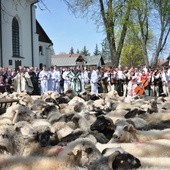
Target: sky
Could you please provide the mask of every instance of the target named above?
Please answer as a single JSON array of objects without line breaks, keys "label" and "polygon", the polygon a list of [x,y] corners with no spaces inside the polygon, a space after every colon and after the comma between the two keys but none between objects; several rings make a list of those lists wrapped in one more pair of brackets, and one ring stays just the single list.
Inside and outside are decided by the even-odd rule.
[{"label": "sky", "polygon": [[47,34],[52,41],[55,54],[65,53],[69,53],[72,46],[73,48],[75,53],[77,52],[77,48],[80,52],[86,45],[86,49],[91,53],[91,56],[93,54],[97,43],[99,50],[101,50],[101,44],[103,40],[105,37],[104,33],[100,30],[98,30],[96,24],[95,26],[94,21],[92,21],[88,18],[76,18],[72,13],[68,11],[68,7],[67,6],[63,1],[59,0],[44,0],[44,4],[47,6],[47,10],[41,3],[37,5],[36,12],[36,18]]}]

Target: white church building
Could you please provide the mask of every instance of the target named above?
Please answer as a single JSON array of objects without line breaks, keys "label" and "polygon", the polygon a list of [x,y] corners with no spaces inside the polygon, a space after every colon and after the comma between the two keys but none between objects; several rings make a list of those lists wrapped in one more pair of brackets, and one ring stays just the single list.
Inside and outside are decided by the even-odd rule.
[{"label": "white church building", "polygon": [[40,67],[45,64],[48,68],[51,64],[51,57],[54,53],[53,46],[52,42],[36,19],[36,4],[39,0],[0,0],[0,67],[5,67],[16,68],[21,65],[22,66],[35,66]]}]

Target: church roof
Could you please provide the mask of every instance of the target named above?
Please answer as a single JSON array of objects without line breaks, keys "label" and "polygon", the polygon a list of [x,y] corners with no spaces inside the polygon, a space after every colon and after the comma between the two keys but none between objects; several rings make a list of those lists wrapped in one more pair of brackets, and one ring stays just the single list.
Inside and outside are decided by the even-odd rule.
[{"label": "church roof", "polygon": [[75,66],[77,61],[80,61],[81,60],[85,62],[85,65],[92,66],[92,65],[97,66],[101,63],[99,62],[101,62],[103,66],[104,64],[103,58],[99,55],[95,56],[86,56],[79,54],[61,54],[57,55],[52,55],[51,59],[51,63],[52,65],[56,65],[60,67],[66,67]]},{"label": "church roof", "polygon": [[36,32],[39,36],[39,40],[40,42],[44,42],[49,43],[53,45],[53,44],[51,40],[46,33],[38,21],[36,19]]}]

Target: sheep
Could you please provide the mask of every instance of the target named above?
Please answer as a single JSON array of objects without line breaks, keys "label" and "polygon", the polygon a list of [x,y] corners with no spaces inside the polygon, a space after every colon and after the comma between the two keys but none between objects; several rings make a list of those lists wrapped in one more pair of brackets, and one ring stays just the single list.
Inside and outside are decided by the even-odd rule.
[{"label": "sheep", "polygon": [[104,156],[107,155],[105,156],[109,155],[119,148],[123,149],[124,151],[129,153],[135,156],[136,157],[155,157],[153,156],[162,157],[170,157],[170,151],[169,153],[170,148],[170,144],[169,140],[165,139],[158,139],[160,140],[155,140],[144,142],[125,143],[109,143],[105,144],[97,143],[96,146]]},{"label": "sheep", "polygon": [[93,130],[97,130],[99,132],[104,134],[106,138],[110,140],[111,139],[113,134],[115,130],[115,126],[112,120],[113,119],[108,118],[108,117],[101,115],[103,116],[98,116],[96,120],[93,124],[91,124],[90,128],[93,132]]},{"label": "sheep", "polygon": [[68,153],[74,149],[74,150],[77,149],[75,150],[80,150],[82,151],[82,155],[81,159],[79,163],[83,166],[86,166],[90,164],[90,162],[94,161],[101,158],[101,154],[99,150],[96,148],[95,144],[88,139],[83,139],[81,138],[69,143],[68,144],[63,151],[59,153],[58,158],[64,157],[64,158],[68,156]]},{"label": "sheep", "polygon": [[13,137],[15,133],[13,126],[14,125],[1,125],[0,128],[0,153],[2,154],[6,154],[4,155],[9,154],[7,155],[13,154],[15,153],[12,141],[13,139]]},{"label": "sheep", "polygon": [[133,118],[125,119],[117,119],[115,123],[115,126],[117,126],[121,124],[122,125],[126,125],[127,123],[131,124],[137,129],[141,129],[147,126],[148,126],[147,120],[146,122],[144,119],[137,117]]},{"label": "sheep", "polygon": [[133,118],[138,115],[146,113],[147,112],[141,109],[136,108],[131,110],[123,116],[126,118]]},{"label": "sheep", "polygon": [[34,120],[30,122],[33,128],[36,127],[34,128],[41,126],[45,126],[50,128],[51,126],[50,122],[46,119],[34,119]]},{"label": "sheep", "polygon": [[34,101],[31,107],[31,110],[35,111],[42,112],[44,108],[48,105],[43,99],[40,98],[35,100]]},{"label": "sheep", "polygon": [[38,169],[45,170],[49,169],[58,170],[80,170],[82,169],[87,170],[87,168],[82,168],[78,166],[80,156],[81,152],[77,151],[78,152],[74,151],[74,152],[69,153],[69,157],[66,159],[58,159],[54,157],[32,157],[14,157],[6,159],[2,159],[0,162],[0,169],[3,170],[27,170]]},{"label": "sheep", "polygon": [[112,169],[117,170],[122,169],[122,170],[126,169],[126,170],[130,169],[139,168],[141,165],[140,160],[137,158],[136,158],[132,155],[128,153],[122,153],[118,151],[116,151],[110,155],[106,157],[102,157],[102,158],[91,163],[88,167],[89,170],[110,170]]},{"label": "sheep", "polygon": [[147,114],[148,113],[138,116],[141,118],[145,120],[149,123],[152,123],[157,122],[170,120],[170,112],[168,113],[161,113]]},{"label": "sheep", "polygon": [[54,91],[48,91],[46,92],[42,95],[42,99],[47,102],[48,102],[49,99],[52,99],[54,102],[56,99],[57,98],[61,95],[60,94]]},{"label": "sheep", "polygon": [[85,103],[85,100],[77,96],[76,96],[68,102],[69,105],[73,105],[78,102],[79,104],[79,102],[84,103]]},{"label": "sheep", "polygon": [[152,167],[158,167],[156,168],[161,167],[159,168],[163,167],[166,168],[170,168],[170,158],[168,157],[155,157],[149,158],[151,157],[147,158],[149,157],[142,157],[138,158],[140,159],[142,167],[149,167],[147,168]]},{"label": "sheep", "polygon": [[136,130],[132,124],[128,124],[123,126],[121,125],[117,126],[115,131],[113,135],[113,137],[109,142],[141,142],[157,139],[170,139],[170,129],[158,130],[142,131]]},{"label": "sheep", "polygon": [[139,130],[146,130],[144,131],[154,129],[161,130],[165,129],[170,128],[170,120],[166,120],[168,121],[162,121],[154,123],[151,123],[143,127],[137,128]]},{"label": "sheep", "polygon": [[18,157],[4,158],[0,159],[0,169],[4,170],[9,169],[14,170],[23,169],[28,170],[35,169],[39,169],[43,170],[47,169],[62,170],[69,170],[74,169],[74,170],[85,167],[87,169],[86,167],[90,165],[90,163],[96,160],[101,158],[101,154],[99,151],[91,141],[84,139],[80,139],[70,143],[66,146],[59,152],[57,157],[53,157],[49,158],[45,157]]},{"label": "sheep", "polygon": [[44,118],[45,116],[51,125],[52,124],[58,121],[61,115],[61,114],[58,109],[57,109],[55,105],[47,105],[44,109],[41,114]]},{"label": "sheep", "polygon": [[72,117],[72,121],[74,122],[77,127],[78,128],[82,129],[84,131],[89,131],[90,129],[90,122],[88,122],[86,118],[82,115],[82,117],[80,114],[76,114],[76,115]]},{"label": "sheep", "polygon": [[2,118],[7,118],[13,122],[14,123],[19,122],[17,121],[24,120],[29,121],[33,120],[35,115],[34,114],[28,107],[18,104],[13,104],[12,106],[8,107],[6,111],[1,117]]}]

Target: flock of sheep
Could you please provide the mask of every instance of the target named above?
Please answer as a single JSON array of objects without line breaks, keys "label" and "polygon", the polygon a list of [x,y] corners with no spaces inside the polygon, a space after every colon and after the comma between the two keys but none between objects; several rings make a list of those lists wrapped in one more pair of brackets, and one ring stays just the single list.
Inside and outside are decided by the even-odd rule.
[{"label": "flock of sheep", "polygon": [[170,169],[170,97],[157,97],[157,98],[137,96],[133,98],[123,97],[118,96],[117,91],[112,91],[108,93],[96,95],[86,92],[80,93],[77,97],[72,90],[68,90],[63,96],[55,92],[49,91],[41,96],[31,96],[25,93],[11,93],[13,94],[4,93],[0,95],[0,100],[18,99],[19,103],[14,103],[5,109],[0,108],[0,169],[3,170],[93,170],[124,170],[139,169],[166,170]]}]

